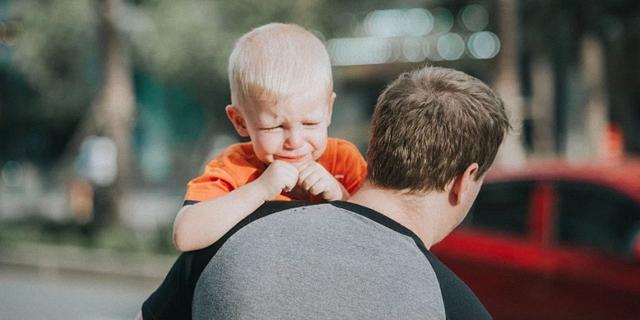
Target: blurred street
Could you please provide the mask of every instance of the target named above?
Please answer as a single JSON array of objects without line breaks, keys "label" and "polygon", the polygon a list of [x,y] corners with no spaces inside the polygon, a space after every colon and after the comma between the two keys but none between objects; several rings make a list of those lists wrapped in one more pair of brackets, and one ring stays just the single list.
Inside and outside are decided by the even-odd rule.
[{"label": "blurred street", "polygon": [[0,247],[0,314],[2,319],[133,319],[141,304],[160,283],[174,260],[176,255],[136,254],[106,250],[101,250],[70,246],[55,246],[44,244],[24,244]]},{"label": "blurred street", "polygon": [[0,313],[3,319],[98,319],[133,319],[139,309],[142,302],[158,286],[160,279],[156,279],[114,276],[107,276],[102,274],[60,271],[27,267],[8,266],[0,264]]}]

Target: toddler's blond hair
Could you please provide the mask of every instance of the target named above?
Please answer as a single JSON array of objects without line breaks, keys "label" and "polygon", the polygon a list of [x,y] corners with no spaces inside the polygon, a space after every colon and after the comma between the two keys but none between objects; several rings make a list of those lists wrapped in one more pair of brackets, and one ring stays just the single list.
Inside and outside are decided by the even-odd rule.
[{"label": "toddler's blond hair", "polygon": [[232,104],[238,106],[246,105],[248,100],[277,99],[281,97],[287,97],[297,91],[306,90],[315,86],[321,86],[332,92],[333,88],[330,59],[323,43],[309,31],[297,25],[278,23],[271,23],[252,30],[244,35],[237,41],[229,59],[228,72],[229,76]]}]

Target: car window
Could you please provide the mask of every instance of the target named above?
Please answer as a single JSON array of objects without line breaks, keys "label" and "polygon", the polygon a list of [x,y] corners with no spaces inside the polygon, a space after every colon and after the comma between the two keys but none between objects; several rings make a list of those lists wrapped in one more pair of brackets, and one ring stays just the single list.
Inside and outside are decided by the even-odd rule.
[{"label": "car window", "polygon": [[623,194],[611,189],[591,184],[561,182],[557,183],[556,224],[555,232],[557,241],[562,244],[593,248],[612,253],[625,254],[629,252],[634,230],[640,222],[640,208],[635,202]]},{"label": "car window", "polygon": [[531,198],[531,193],[534,183],[527,181],[519,182],[486,182],[483,186],[474,204],[462,225],[462,227],[488,230],[513,235],[520,235],[524,236],[527,232],[527,224]]}]

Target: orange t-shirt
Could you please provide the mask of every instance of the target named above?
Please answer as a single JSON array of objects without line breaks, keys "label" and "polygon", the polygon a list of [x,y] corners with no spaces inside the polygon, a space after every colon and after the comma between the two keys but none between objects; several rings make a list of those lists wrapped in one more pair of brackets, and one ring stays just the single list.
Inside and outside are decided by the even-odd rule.
[{"label": "orange t-shirt", "polygon": [[[255,180],[263,173],[267,166],[256,157],[250,142],[233,144],[208,163],[202,175],[190,181],[187,186],[185,201],[207,201],[230,192],[237,188]],[[360,186],[364,180],[367,170],[366,162],[356,147],[350,142],[335,138],[328,138],[326,149],[320,158],[315,160],[320,164],[340,182],[350,194],[354,193]],[[312,201],[318,199],[300,199],[290,193],[280,195],[274,200],[283,200],[288,201],[293,200]]]}]

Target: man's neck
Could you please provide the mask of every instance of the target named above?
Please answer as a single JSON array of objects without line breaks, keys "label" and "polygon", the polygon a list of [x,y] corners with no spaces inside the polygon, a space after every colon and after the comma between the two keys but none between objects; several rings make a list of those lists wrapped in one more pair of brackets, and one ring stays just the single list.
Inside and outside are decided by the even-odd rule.
[{"label": "man's neck", "polygon": [[386,216],[407,228],[416,234],[428,249],[440,240],[442,232],[449,229],[443,218],[447,216],[440,209],[435,198],[441,195],[436,193],[423,195],[408,195],[395,190],[382,189],[373,185],[366,181],[361,188],[347,201],[357,204],[368,207]]}]

